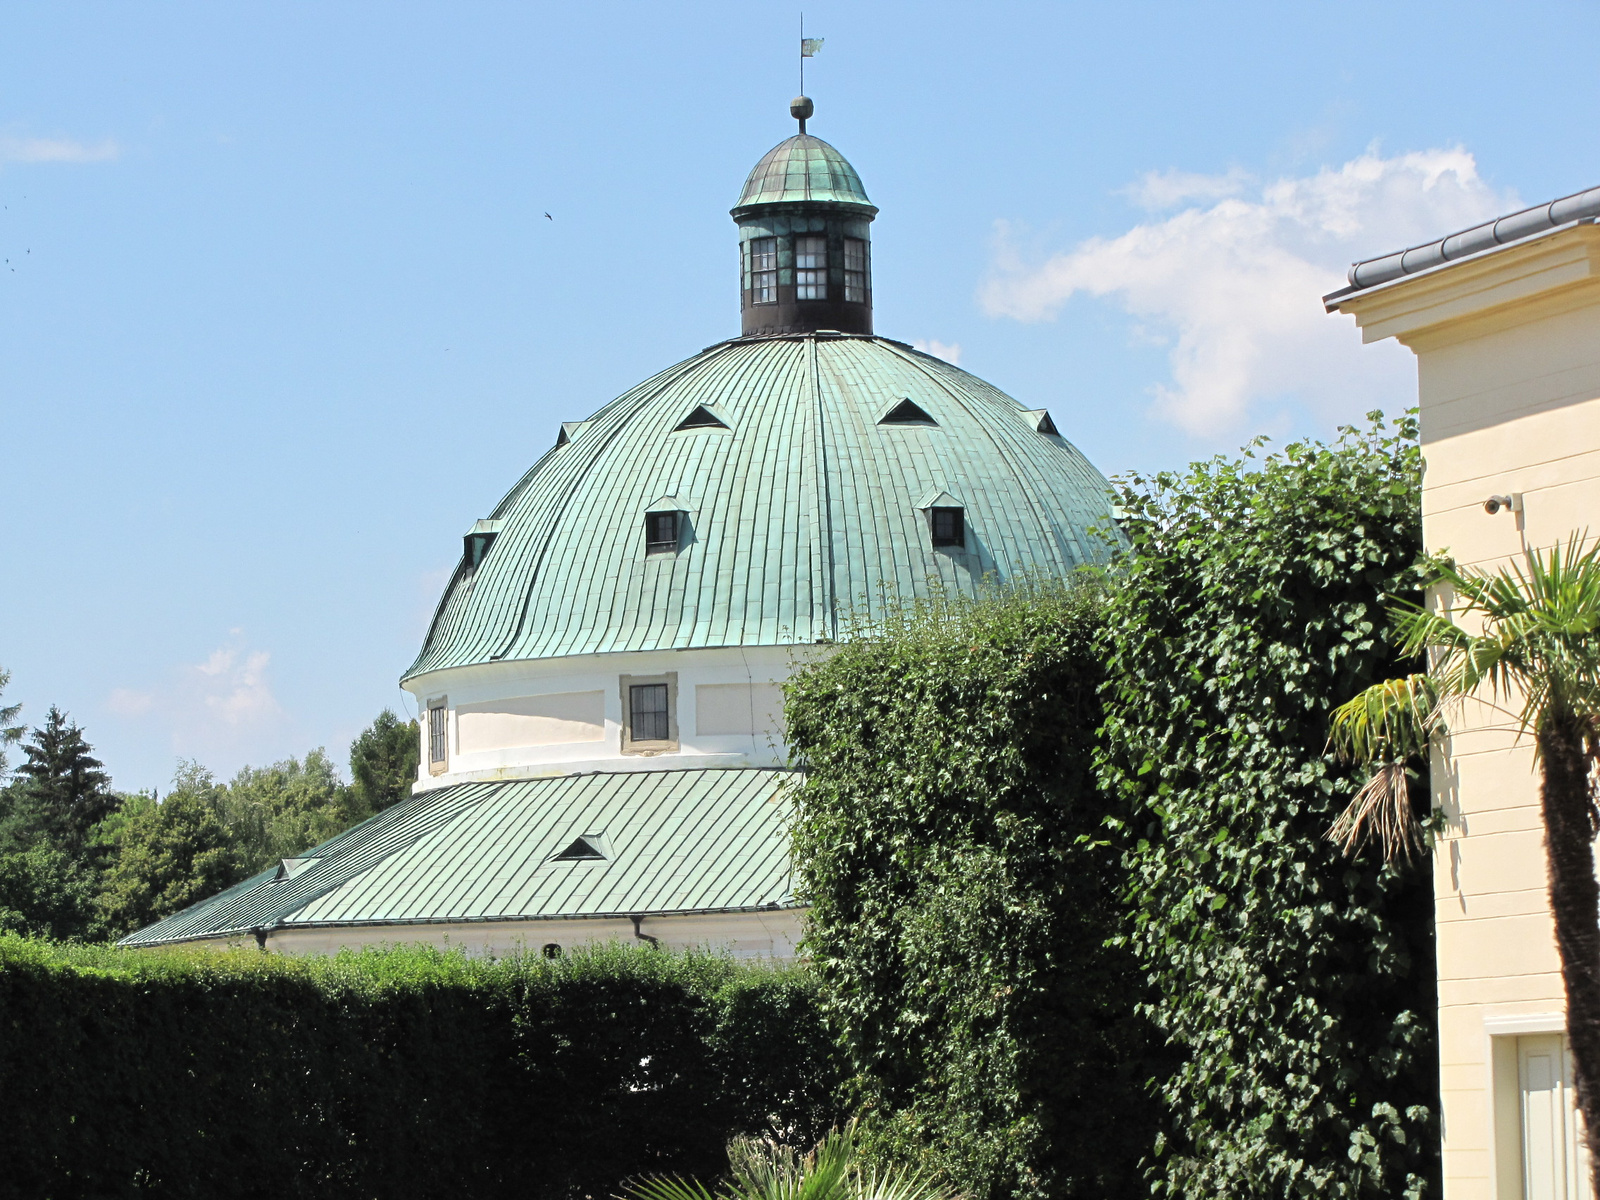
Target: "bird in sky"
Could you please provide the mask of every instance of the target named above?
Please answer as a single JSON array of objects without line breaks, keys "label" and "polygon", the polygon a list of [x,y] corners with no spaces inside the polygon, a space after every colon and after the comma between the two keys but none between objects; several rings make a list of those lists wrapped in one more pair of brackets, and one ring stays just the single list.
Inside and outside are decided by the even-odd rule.
[{"label": "bird in sky", "polygon": [[546,212],[543,214],[546,218],[553,221],[553,218],[550,213]]}]

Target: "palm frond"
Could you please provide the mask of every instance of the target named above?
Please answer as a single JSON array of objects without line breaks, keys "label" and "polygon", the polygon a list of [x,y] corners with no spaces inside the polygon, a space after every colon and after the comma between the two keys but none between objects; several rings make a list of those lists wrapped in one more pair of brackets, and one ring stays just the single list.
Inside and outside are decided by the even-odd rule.
[{"label": "palm frond", "polygon": [[1353,857],[1369,840],[1377,844],[1387,863],[1394,864],[1403,859],[1409,863],[1426,849],[1425,836],[1410,799],[1408,774],[1403,760],[1381,763],[1331,826],[1326,837],[1340,847],[1347,857]]},{"label": "palm frond", "polygon": [[858,1175],[853,1200],[958,1200],[955,1192],[940,1183],[930,1174],[903,1168],[898,1170],[874,1171]]},{"label": "palm frond", "polygon": [[624,1196],[636,1200],[721,1200],[698,1181],[674,1176],[658,1176],[630,1182],[625,1185]]},{"label": "palm frond", "polygon": [[1402,760],[1425,752],[1430,738],[1439,721],[1439,695],[1435,683],[1427,674],[1418,673],[1372,685],[1334,711],[1330,739],[1331,747],[1341,760],[1372,764]]}]

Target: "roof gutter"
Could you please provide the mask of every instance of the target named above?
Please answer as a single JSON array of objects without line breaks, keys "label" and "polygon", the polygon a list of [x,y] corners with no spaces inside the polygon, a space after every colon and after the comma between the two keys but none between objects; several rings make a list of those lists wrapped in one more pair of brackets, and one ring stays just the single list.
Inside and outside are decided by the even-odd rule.
[{"label": "roof gutter", "polygon": [[1568,224],[1600,217],[1600,186],[1507,215],[1398,252],[1352,264],[1348,273],[1349,286],[1324,297],[1326,307],[1331,311],[1337,307],[1337,301],[1357,292],[1528,238]]}]

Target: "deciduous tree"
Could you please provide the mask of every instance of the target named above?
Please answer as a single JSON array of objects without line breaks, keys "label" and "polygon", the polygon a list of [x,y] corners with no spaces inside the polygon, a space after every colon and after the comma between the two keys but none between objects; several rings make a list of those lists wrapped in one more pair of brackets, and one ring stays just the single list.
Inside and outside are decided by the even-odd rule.
[{"label": "deciduous tree", "polygon": [[409,796],[417,775],[420,756],[419,726],[416,721],[402,721],[392,710],[386,709],[350,745],[350,767],[353,787],[361,807],[373,813]]}]

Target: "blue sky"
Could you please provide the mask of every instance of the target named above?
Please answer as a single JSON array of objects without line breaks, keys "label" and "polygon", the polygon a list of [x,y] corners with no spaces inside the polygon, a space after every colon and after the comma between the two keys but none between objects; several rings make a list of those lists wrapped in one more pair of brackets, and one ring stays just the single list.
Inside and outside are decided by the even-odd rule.
[{"label": "blue sky", "polygon": [[[349,741],[397,692],[470,521],[488,511],[557,432],[645,376],[738,330],[731,203],[754,160],[791,130],[797,9],[763,3],[34,3],[12,0],[0,12],[0,428],[0,664],[33,723],[55,702],[81,722],[122,788],[164,786],[181,756],[229,773],[324,743],[341,760]],[[1414,384],[1408,355],[1392,345],[1360,348],[1352,328],[1317,307],[1347,263],[1509,208],[1600,184],[1594,4],[951,4],[808,3],[806,32],[827,42],[807,72],[817,132],[850,157],[882,212],[873,231],[878,331],[941,351],[1054,419],[1106,474],[1182,464],[1264,433],[1321,435],[1371,407],[1403,408]]]}]

